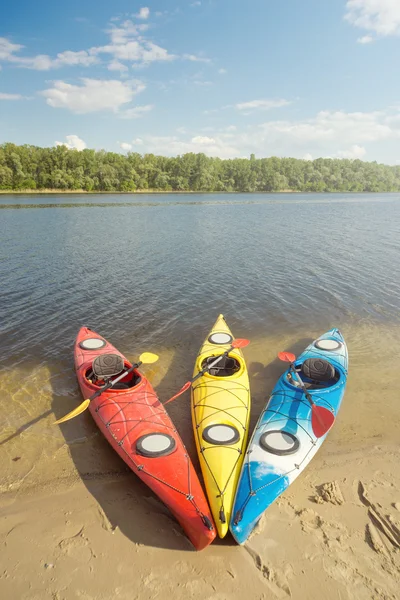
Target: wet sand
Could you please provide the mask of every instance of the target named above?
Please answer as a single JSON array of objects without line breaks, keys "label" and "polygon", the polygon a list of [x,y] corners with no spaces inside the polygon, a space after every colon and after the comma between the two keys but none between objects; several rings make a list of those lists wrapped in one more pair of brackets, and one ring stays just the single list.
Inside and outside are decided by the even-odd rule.
[{"label": "wet sand", "polygon": [[[400,327],[356,321],[343,330],[349,348],[350,374],[344,401],[336,423],[318,454],[295,482],[267,512],[245,547],[237,546],[230,536],[197,554],[165,507],[128,469],[108,445],[88,413],[59,427],[53,421],[73,408],[81,399],[71,360],[22,364],[0,373],[0,460],[3,468],[0,484],[0,538],[2,545],[0,564],[0,597],[12,600],[86,600],[176,598],[211,600],[288,598],[315,599],[323,593],[324,599],[397,599],[400,586],[400,559],[399,380],[397,350]],[[319,332],[297,329],[278,337],[253,339],[245,354],[251,378],[252,401],[251,430],[283,366],[275,357],[282,348],[299,354]],[[156,348],[161,361],[145,371],[164,401],[190,377],[194,359],[178,348]],[[190,418],[188,394],[167,407],[197,467]],[[126,348],[119,348],[131,358]]]}]

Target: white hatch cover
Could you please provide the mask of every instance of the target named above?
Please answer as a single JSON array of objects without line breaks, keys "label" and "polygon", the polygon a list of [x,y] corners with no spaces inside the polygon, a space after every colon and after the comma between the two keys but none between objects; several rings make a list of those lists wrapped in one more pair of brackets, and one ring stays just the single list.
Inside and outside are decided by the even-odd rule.
[{"label": "white hatch cover", "polygon": [[260,440],[260,446],[267,451],[279,455],[292,454],[298,450],[300,443],[296,436],[286,431],[272,430],[261,435]]},{"label": "white hatch cover", "polygon": [[222,332],[218,332],[211,334],[208,339],[208,341],[214,344],[221,345],[225,345],[231,343],[233,339],[232,336],[226,333]]},{"label": "white hatch cover", "polygon": [[234,427],[230,425],[222,424],[215,424],[217,425],[212,425],[205,428],[202,435],[204,440],[209,443],[217,445],[229,445],[239,442],[240,436],[238,430]]},{"label": "white hatch cover", "polygon": [[89,338],[80,342],[80,347],[86,350],[96,350],[104,347],[106,344],[105,340],[104,340],[97,338]]},{"label": "white hatch cover", "polygon": [[341,347],[341,343],[335,340],[329,339],[320,339],[322,340],[317,340],[314,345],[318,348],[322,350],[329,351],[333,351],[337,350]]},{"label": "white hatch cover", "polygon": [[143,436],[136,441],[136,448],[137,452],[142,455],[148,457],[156,457],[170,455],[175,448],[176,443],[173,437],[166,434],[158,433],[152,433]]}]

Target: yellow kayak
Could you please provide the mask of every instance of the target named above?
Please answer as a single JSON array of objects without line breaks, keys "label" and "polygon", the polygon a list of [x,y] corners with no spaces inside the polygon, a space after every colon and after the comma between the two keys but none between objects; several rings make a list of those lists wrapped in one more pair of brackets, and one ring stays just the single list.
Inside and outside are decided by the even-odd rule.
[{"label": "yellow kayak", "polygon": [[[223,538],[228,531],[234,498],[244,456],[248,433],[250,410],[250,394],[248,373],[241,349],[233,349],[229,354],[194,383],[192,389],[192,419],[197,450],[210,505],[219,536]],[[234,338],[222,315],[220,315],[202,346],[195,363],[194,375],[230,348]]]}]

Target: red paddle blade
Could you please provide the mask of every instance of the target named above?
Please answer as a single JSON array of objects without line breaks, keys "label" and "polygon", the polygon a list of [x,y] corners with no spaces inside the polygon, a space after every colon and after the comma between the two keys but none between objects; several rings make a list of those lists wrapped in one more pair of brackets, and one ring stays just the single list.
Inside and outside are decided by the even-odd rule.
[{"label": "red paddle blade", "polygon": [[165,403],[164,401],[164,405],[165,405],[179,397],[181,395],[191,387],[191,380],[184,384],[184,385],[178,393],[173,396],[168,400]]},{"label": "red paddle blade", "polygon": [[238,338],[233,341],[231,345],[234,348],[243,348],[250,344],[250,341],[251,340]]},{"label": "red paddle blade", "polygon": [[330,429],[335,421],[335,417],[333,413],[328,409],[314,404],[312,407],[312,417],[311,421],[313,432],[317,438],[324,436]]},{"label": "red paddle blade", "polygon": [[278,354],[278,358],[282,361],[292,363],[296,360],[296,356],[292,353],[288,352],[283,351],[285,352],[279,352]]}]

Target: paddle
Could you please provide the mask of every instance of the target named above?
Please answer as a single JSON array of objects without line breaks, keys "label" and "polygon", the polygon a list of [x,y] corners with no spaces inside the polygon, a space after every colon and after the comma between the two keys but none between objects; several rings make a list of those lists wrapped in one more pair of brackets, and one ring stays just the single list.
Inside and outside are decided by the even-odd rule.
[{"label": "paddle", "polygon": [[63,417],[54,422],[54,424],[59,424],[69,420],[77,416],[83,412],[87,409],[91,401],[101,395],[105,391],[113,386],[127,375],[137,368],[142,364],[151,364],[156,362],[159,358],[156,354],[145,352],[139,356],[139,362],[133,365],[128,369],[120,374],[116,379],[110,381],[95,393],[89,398],[84,400],[79,406]]},{"label": "paddle", "polygon": [[165,405],[171,402],[177,398],[190,388],[193,383],[199,378],[207,372],[214,366],[224,357],[228,356],[229,352],[236,348],[243,348],[247,346],[250,342],[249,340],[245,339],[238,338],[232,342],[231,347],[218,357],[211,363],[207,365],[192,379],[184,384],[180,391],[164,403]]},{"label": "paddle", "polygon": [[334,414],[331,411],[324,407],[316,405],[313,401],[311,396],[305,387],[304,383],[298,375],[293,364],[297,357],[293,354],[288,352],[280,352],[277,357],[282,361],[290,363],[290,369],[303,389],[305,395],[311,406],[312,412],[312,416],[311,423],[313,431],[316,437],[319,438],[325,435],[333,425],[335,418]]}]

